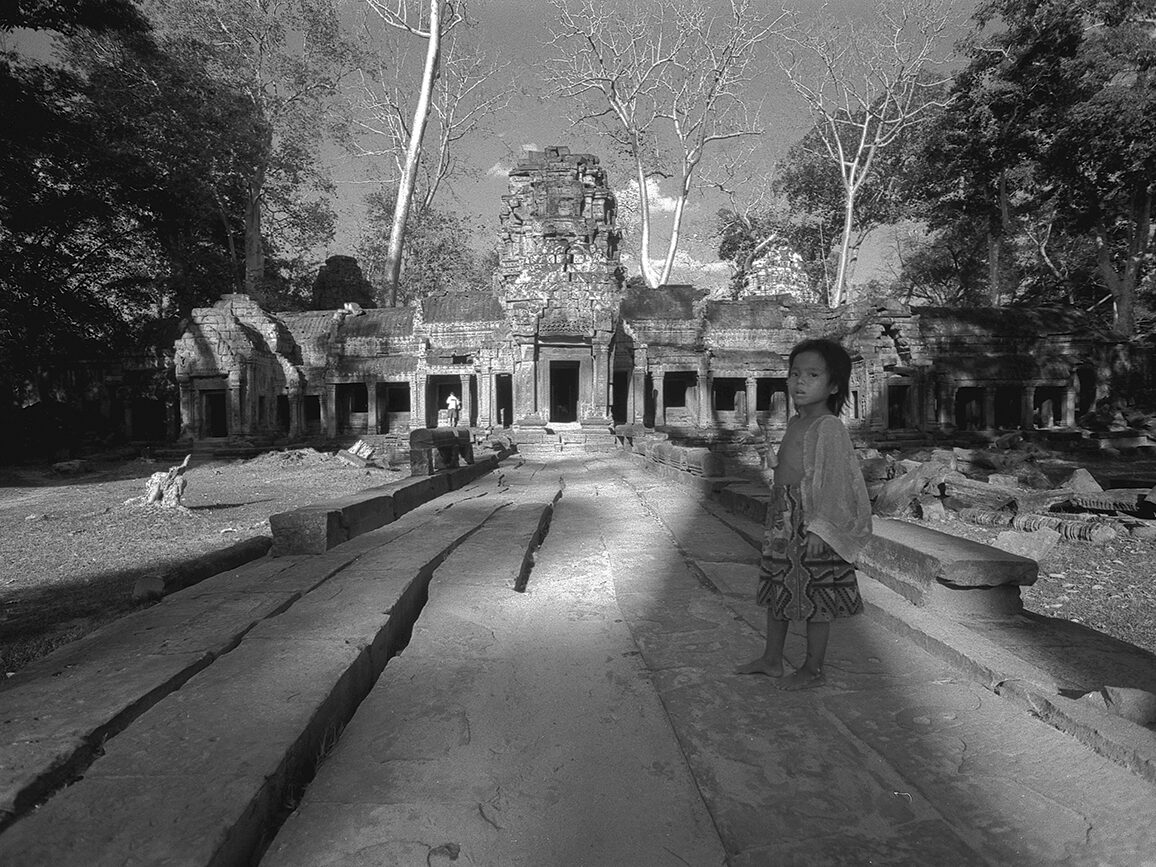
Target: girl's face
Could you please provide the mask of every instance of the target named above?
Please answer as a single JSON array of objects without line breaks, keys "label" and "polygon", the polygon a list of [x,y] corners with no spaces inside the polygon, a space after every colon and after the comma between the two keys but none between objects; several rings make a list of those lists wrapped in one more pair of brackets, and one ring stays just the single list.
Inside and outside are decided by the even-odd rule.
[{"label": "girl's face", "polygon": [[810,416],[827,410],[827,399],[838,391],[837,385],[831,381],[827,366],[822,355],[814,351],[804,351],[797,355],[791,365],[788,377],[788,387],[797,410],[802,416]]}]

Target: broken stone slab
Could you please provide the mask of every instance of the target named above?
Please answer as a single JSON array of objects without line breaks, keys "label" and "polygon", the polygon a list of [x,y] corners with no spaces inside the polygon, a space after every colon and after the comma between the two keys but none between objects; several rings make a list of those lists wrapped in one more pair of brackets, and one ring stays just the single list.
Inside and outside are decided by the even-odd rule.
[{"label": "broken stone slab", "polygon": [[1038,577],[1038,565],[1036,561],[997,548],[903,521],[876,518],[873,522],[873,535],[857,561],[858,568],[902,595],[915,605],[966,616],[1015,613],[1023,609],[1018,587],[1034,584]]},{"label": "broken stone slab", "polygon": [[886,483],[876,498],[873,507],[875,514],[885,517],[895,515],[911,513],[913,503],[930,487],[940,486],[953,471],[945,464],[934,460],[920,465],[917,469],[894,478]]},{"label": "broken stone slab", "polygon": [[1107,709],[1109,712],[1141,725],[1146,726],[1156,722],[1156,695],[1145,690],[1118,686],[1104,686],[1101,691],[1104,696]]},{"label": "broken stone slab", "polygon": [[336,454],[336,458],[342,463],[355,468],[366,468],[370,466],[370,462],[363,457],[345,449],[341,449]]},{"label": "broken stone slab", "polygon": [[1001,532],[992,543],[996,548],[1034,560],[1038,562],[1045,558],[1056,546],[1061,538],[1059,532],[1048,527],[1030,532],[1024,532],[1012,530]]},{"label": "broken stone slab", "polygon": [[1018,487],[1020,483],[1018,478],[1013,475],[993,473],[987,477],[987,483],[993,485],[1010,488],[1014,488]]},{"label": "broken stone slab", "polygon": [[919,497],[916,503],[916,508],[917,516],[923,520],[930,521],[944,521],[948,519],[948,515],[941,499],[934,496],[923,495]]},{"label": "broken stone slab", "polygon": [[1125,523],[1129,537],[1139,540],[1150,541],[1156,539],[1156,524],[1148,522],[1135,521]]},{"label": "broken stone slab", "polygon": [[1102,492],[1104,489],[1089,471],[1083,468],[1077,468],[1063,483],[1062,487],[1076,493],[1095,493]]}]

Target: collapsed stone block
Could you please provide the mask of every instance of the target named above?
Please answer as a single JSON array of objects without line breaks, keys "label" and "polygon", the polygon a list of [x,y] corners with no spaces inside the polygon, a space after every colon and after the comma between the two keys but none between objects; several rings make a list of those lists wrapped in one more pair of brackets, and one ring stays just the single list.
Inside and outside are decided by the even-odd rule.
[{"label": "collapsed stone block", "polygon": [[410,460],[412,476],[428,476],[443,470],[457,468],[463,461],[468,464],[474,463],[471,435],[468,429],[432,428],[422,428],[410,432]]},{"label": "collapsed stone block", "polygon": [[1032,559],[1038,562],[1045,558],[1056,547],[1061,537],[1059,532],[1053,529],[1044,528],[1029,532],[1023,532],[1012,530],[1001,532],[992,543],[995,548]]}]

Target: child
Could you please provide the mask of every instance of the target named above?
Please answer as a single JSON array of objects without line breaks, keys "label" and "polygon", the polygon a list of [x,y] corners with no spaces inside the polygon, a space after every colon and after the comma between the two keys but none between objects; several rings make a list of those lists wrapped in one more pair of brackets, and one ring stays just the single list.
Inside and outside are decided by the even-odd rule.
[{"label": "child", "polygon": [[[770,450],[763,479],[773,483],[763,547],[757,602],[768,609],[765,653],[736,670],[741,674],[762,674],[781,679],[780,689],[794,690],[818,686],[824,682],[823,666],[832,619],[859,614],[863,608],[853,564],[871,534],[870,502],[848,431],[838,418],[848,398],[852,359],[843,347],[827,338],[802,341],[790,353],[788,386],[797,414],[789,421],[776,459]],[[783,677],[783,650],[790,621],[806,621],[807,654],[803,665],[788,677]]]}]

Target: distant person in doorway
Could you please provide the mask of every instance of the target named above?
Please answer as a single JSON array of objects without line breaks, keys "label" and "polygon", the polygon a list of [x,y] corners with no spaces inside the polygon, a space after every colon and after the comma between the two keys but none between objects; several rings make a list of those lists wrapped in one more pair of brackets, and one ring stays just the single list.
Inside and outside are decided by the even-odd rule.
[{"label": "distant person in doorway", "polygon": [[[832,620],[862,613],[863,607],[853,564],[872,533],[869,498],[848,431],[838,417],[847,402],[850,390],[851,359],[845,349],[833,340],[819,339],[798,343],[789,356],[788,388],[797,413],[788,423],[776,458],[769,446],[762,476],[771,486],[756,602],[766,608],[766,646],[762,655],[735,670],[741,674],[761,674],[778,679],[780,689],[795,690],[819,686],[825,681],[824,663]],[[802,665],[785,677],[783,650],[791,621],[806,622],[806,658]]]},{"label": "distant person in doorway", "polygon": [[461,401],[452,391],[446,400],[447,412],[447,417],[449,425],[454,427],[458,426]]}]

